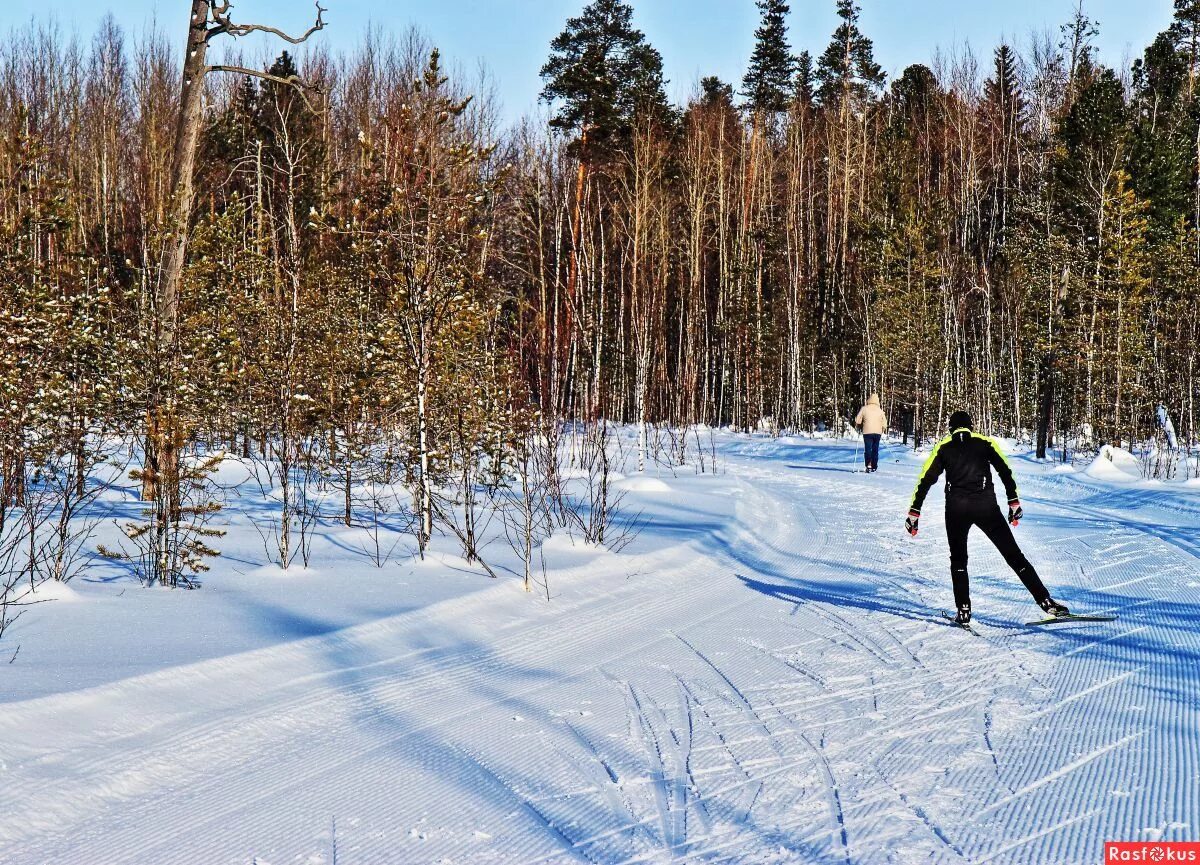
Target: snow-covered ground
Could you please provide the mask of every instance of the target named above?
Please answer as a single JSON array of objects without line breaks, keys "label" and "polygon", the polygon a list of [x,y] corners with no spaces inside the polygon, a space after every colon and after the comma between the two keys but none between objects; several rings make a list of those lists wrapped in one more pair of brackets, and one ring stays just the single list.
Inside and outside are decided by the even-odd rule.
[{"label": "snow-covered ground", "polygon": [[488,580],[447,553],[419,563],[402,548],[380,569],[363,552],[375,542],[360,529],[322,527],[311,571],[266,568],[263,544],[248,522],[263,515],[231,506],[233,529],[200,592],[151,589],[97,567],[28,612],[4,637],[0,684],[0,859],[5,865],[223,863],[830,863],[1097,863],[1107,840],[1200,839],[1200,502],[1196,490],[1119,484],[1014,458],[1027,515],[1017,536],[1055,594],[1075,609],[1119,614],[1112,624],[1022,628],[1040,613],[981,536],[971,539],[978,638],[946,625],[937,614],[951,605],[938,485],[916,540],[901,525],[921,457],[886,445],[878,475],[853,473],[853,444],[723,436],[717,476],[650,469],[658,483],[626,482],[628,504],[642,512],[643,532],[621,555],[574,545],[560,535],[547,544],[553,601],[524,593],[517,579]]}]

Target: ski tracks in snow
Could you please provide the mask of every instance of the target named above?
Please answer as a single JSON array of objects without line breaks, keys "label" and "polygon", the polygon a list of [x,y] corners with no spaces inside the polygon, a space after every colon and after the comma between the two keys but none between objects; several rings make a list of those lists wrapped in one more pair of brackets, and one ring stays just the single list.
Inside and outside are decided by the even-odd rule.
[{"label": "ski tracks in snow", "polygon": [[[1034,490],[1019,538],[1055,593],[1084,609],[1112,609],[1122,617],[1110,625],[1032,631],[1019,626],[1032,607],[1020,584],[981,540],[971,548],[980,640],[945,626],[936,611],[951,605],[944,537],[932,496],[919,542],[906,538],[900,524],[916,468],[889,463],[872,476],[842,470],[848,451],[827,444],[769,442],[730,446],[725,478],[696,480],[685,510],[655,514],[687,542],[642,556],[637,576],[564,598],[536,612],[507,586],[357,628],[61,697],[8,705],[1,721],[0,863],[45,863],[330,862],[330,817],[337,817],[338,863],[868,863],[1091,863],[1106,838],[1189,837],[1200,831],[1197,688],[1189,673],[1198,659],[1195,531],[1200,512],[1185,502],[1137,497],[1134,525],[1080,483],[1045,474],[1020,479]],[[707,528],[697,531],[686,509],[706,511]]]},{"label": "ski tracks in snow", "polygon": [[[1055,593],[1083,609],[1112,610],[1122,619],[1106,626],[1067,626],[1057,631],[1031,631],[1020,626],[1031,606],[1026,592],[981,537],[972,539],[973,587],[983,640],[967,640],[909,620],[914,607],[935,610],[951,604],[940,502],[931,497],[919,542],[910,542],[898,526],[913,480],[886,469],[877,476],[774,471],[761,464],[737,469],[774,502],[763,510],[786,512],[788,500],[803,502],[803,520],[831,505],[852,530],[840,545],[847,579],[862,573],[859,598],[844,598],[822,578],[825,564],[804,555],[772,559],[778,583],[796,583],[797,615],[807,608],[831,627],[809,627],[847,650],[838,660],[874,666],[869,679],[906,702],[905,713],[883,704],[907,735],[873,755],[871,744],[859,750],[859,774],[877,773],[946,846],[923,849],[934,860],[953,854],[972,861],[1081,863],[1099,861],[1104,839],[1153,837],[1163,829],[1179,838],[1193,837],[1200,822],[1195,779],[1200,776],[1195,736],[1200,690],[1187,670],[1200,658],[1197,642],[1197,543],[1200,509],[1185,496],[1130,494],[1138,512],[1130,518],[1125,497],[1071,482],[1054,475],[1021,476],[1022,485],[1034,488],[1032,516],[1018,531],[1021,541]],[[827,675],[839,693],[834,706],[861,699],[862,687]],[[847,808],[852,838],[863,813],[877,793],[866,792]],[[848,717],[848,729],[876,740],[890,738],[883,725],[868,731]],[[748,533],[746,542],[786,548],[780,541]],[[894,861],[877,849],[856,861]],[[898,644],[909,650],[908,658],[879,650]],[[914,701],[934,702],[925,714],[911,711]],[[868,828],[857,833],[880,840],[887,835]],[[813,707],[802,700],[793,710],[809,715]],[[964,734],[955,744],[950,730]]]}]

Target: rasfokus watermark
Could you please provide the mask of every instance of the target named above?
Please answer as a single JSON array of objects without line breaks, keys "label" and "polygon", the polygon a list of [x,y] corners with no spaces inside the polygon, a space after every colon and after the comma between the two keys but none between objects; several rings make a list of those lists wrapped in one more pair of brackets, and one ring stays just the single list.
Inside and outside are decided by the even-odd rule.
[{"label": "rasfokus watermark", "polygon": [[1105,863],[1200,863],[1200,842],[1105,842]]}]

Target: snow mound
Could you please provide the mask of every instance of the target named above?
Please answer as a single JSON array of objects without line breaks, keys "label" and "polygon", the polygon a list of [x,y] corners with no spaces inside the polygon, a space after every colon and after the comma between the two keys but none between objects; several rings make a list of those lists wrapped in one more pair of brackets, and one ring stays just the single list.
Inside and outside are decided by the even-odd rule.
[{"label": "snow mound", "polygon": [[1059,464],[1050,471],[1055,474],[1071,474],[1079,472],[1075,467],[1069,464]]},{"label": "snow mound", "polygon": [[24,599],[29,602],[55,601],[74,602],[81,600],[79,593],[66,583],[50,579],[42,582]]},{"label": "snow mound", "polygon": [[1137,458],[1127,451],[1123,449],[1105,445],[1100,450],[1099,454],[1087,468],[1085,472],[1090,476],[1097,479],[1115,482],[1128,482],[1142,479],[1141,465]]},{"label": "snow mound", "polygon": [[546,539],[541,546],[541,553],[548,567],[561,577],[585,572],[594,575],[600,562],[613,560],[616,555],[602,545],[591,544],[563,532]]},{"label": "snow mound", "polygon": [[250,460],[242,457],[227,455],[216,468],[213,479],[218,484],[229,487],[236,487],[248,483],[254,476],[254,468]]},{"label": "snow mound", "polygon": [[663,493],[670,492],[671,488],[665,483],[657,478],[643,477],[635,477],[618,480],[613,486],[618,489],[632,492],[655,493]]}]

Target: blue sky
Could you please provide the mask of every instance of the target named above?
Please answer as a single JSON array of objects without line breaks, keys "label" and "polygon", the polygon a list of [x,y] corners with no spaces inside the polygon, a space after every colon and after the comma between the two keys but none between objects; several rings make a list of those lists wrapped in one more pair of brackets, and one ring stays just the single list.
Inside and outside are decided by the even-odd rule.
[{"label": "blue sky", "polygon": [[[448,58],[472,72],[482,60],[494,77],[506,117],[514,118],[535,107],[540,85],[538,71],[552,39],[568,16],[578,13],[584,0],[326,0],[329,29],[319,36],[336,49],[350,47],[370,23],[399,32],[414,24],[439,46]],[[1001,37],[1023,45],[1031,31],[1053,29],[1071,16],[1075,0],[862,0],[862,28],[875,42],[877,58],[892,79],[912,62],[930,62],[935,49],[970,43],[983,63]],[[731,82],[739,81],[752,45],[758,15],[752,0],[632,0],[637,24],[663,54],[672,97],[684,99],[700,75],[716,74]],[[121,18],[133,31],[154,20],[171,35],[180,32],[191,3],[183,0],[0,0],[0,33],[36,18],[53,17],[62,27],[87,37],[107,8],[122,9]],[[1101,25],[1097,44],[1103,59],[1112,65],[1134,57],[1170,22],[1173,0],[1085,0],[1084,11]],[[834,0],[791,0],[791,36],[794,48],[820,53],[835,25]],[[312,13],[305,0],[237,0],[236,11],[240,21],[266,21],[293,29],[304,29]]]}]

